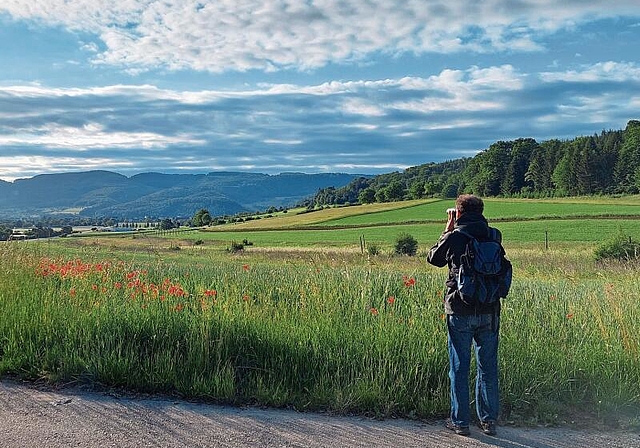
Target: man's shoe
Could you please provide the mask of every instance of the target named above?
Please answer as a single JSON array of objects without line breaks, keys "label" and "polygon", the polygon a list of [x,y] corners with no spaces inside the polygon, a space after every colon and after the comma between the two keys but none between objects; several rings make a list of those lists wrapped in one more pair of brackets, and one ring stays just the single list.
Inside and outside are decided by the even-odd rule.
[{"label": "man's shoe", "polygon": [[496,427],[495,422],[491,421],[486,421],[488,422],[479,422],[478,425],[482,432],[487,435],[494,436],[496,435]]},{"label": "man's shoe", "polygon": [[456,434],[466,436],[470,435],[470,430],[468,426],[461,426],[454,423],[449,419],[448,418],[445,424],[446,428],[455,432]]}]

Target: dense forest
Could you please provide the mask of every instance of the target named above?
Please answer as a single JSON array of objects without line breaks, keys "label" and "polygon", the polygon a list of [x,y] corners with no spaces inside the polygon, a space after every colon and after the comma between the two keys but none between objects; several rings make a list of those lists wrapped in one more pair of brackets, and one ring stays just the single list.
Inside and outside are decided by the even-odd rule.
[{"label": "dense forest", "polygon": [[325,205],[356,203],[384,202],[431,197],[455,197],[461,193],[472,193],[482,196],[525,197],[547,197],[604,194],[635,194],[640,192],[640,120],[631,120],[625,130],[609,130],[590,136],[577,137],[572,140],[550,140],[539,143],[531,138],[522,138],[512,141],[498,141],[471,158],[464,158],[438,163],[431,163],[409,168],[404,171],[385,174],[369,178],[357,178],[343,188],[322,188],[307,205],[312,208]]}]

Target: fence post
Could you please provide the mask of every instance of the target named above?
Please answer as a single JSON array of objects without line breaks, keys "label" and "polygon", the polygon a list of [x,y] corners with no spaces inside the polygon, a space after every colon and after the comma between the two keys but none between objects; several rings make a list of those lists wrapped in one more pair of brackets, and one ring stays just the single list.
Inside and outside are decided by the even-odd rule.
[{"label": "fence post", "polygon": [[548,234],[548,230],[545,230],[545,249],[548,250],[549,248]]}]

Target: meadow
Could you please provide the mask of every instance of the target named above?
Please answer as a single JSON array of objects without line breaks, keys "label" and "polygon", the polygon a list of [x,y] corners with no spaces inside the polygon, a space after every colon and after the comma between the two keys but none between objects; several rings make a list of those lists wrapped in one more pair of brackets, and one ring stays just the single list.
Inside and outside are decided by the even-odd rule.
[{"label": "meadow", "polygon": [[[440,234],[444,223],[400,224],[412,220],[411,208],[430,207],[429,202],[365,214],[397,214],[383,226],[373,218],[370,227],[342,227],[332,230],[268,230],[268,219],[260,221],[265,230],[183,232],[176,236],[125,235],[0,244],[0,374],[61,383],[82,383],[234,404],[250,404],[390,417],[431,418],[448,413],[448,365],[442,299],[445,270],[426,265],[423,254]],[[589,219],[589,200],[575,200],[579,204],[563,203],[566,219],[509,220],[495,210],[514,210],[499,201],[487,201],[487,211],[505,235],[505,246],[515,270],[514,286],[502,309],[500,358],[503,421],[551,423],[584,419],[638,425],[640,414],[640,341],[640,282],[637,262],[594,262],[593,251],[600,241],[621,230],[638,239],[640,220],[596,218],[606,210],[595,207]],[[418,258],[391,255],[392,239],[402,230],[418,237],[422,254]],[[359,236],[384,248],[377,257],[360,252]],[[255,244],[236,254],[226,251],[230,241],[248,238]],[[315,225],[342,217],[315,213]],[[543,244],[545,231],[552,239],[547,250]],[[619,199],[613,199],[611,209],[620,210]],[[358,218],[357,207],[349,207],[354,220]],[[530,212],[526,217],[540,214],[533,204]]]}]

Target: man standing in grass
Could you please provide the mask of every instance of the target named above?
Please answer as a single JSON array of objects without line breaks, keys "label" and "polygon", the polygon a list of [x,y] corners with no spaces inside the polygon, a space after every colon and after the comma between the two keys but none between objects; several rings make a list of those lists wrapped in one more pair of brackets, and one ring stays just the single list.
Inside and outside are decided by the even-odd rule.
[{"label": "man standing in grass", "polygon": [[476,409],[480,427],[485,434],[495,435],[499,408],[498,369],[498,350],[500,299],[491,303],[471,302],[464,300],[459,290],[457,277],[462,262],[461,258],[467,250],[467,246],[472,237],[479,241],[494,240],[501,244],[502,236],[498,230],[491,228],[483,215],[484,204],[481,198],[473,195],[462,195],[457,198],[455,210],[448,210],[448,219],[445,230],[439,240],[430,250],[427,257],[429,263],[438,267],[449,266],[449,275],[446,282],[445,307],[448,335],[448,344],[450,364],[449,374],[450,380],[451,412],[446,427],[461,435],[470,435],[470,404],[469,378],[471,358],[471,346],[474,345],[477,364],[476,391]]}]

